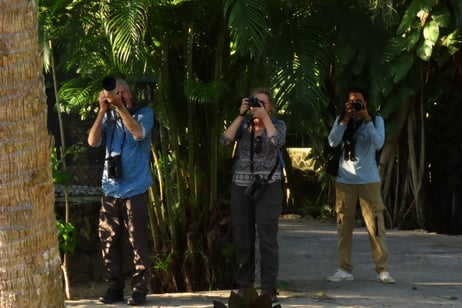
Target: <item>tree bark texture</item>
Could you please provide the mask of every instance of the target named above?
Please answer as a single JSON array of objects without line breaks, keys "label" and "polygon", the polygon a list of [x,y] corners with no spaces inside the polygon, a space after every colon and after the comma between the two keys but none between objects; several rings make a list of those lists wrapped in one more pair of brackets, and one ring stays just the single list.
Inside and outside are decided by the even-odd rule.
[{"label": "tree bark texture", "polygon": [[54,190],[51,171],[51,153],[53,141],[47,130],[47,112],[41,56],[38,43],[38,30],[37,9],[35,1],[27,0],[0,0],[0,192],[0,307],[5,308],[64,307],[64,296],[54,208]]}]

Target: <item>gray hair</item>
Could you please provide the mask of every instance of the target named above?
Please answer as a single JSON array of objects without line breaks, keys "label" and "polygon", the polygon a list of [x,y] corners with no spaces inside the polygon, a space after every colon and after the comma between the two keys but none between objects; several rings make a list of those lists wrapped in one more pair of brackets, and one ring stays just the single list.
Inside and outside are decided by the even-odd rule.
[{"label": "gray hair", "polygon": [[116,82],[117,86],[121,85],[122,86],[129,91],[130,91],[130,88],[128,84],[124,79],[119,78],[115,80],[117,81]]}]

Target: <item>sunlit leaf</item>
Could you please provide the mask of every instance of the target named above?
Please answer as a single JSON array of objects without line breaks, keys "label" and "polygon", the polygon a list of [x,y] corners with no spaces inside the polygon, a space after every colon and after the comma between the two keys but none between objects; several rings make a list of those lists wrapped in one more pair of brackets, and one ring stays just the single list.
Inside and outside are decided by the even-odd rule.
[{"label": "sunlit leaf", "polygon": [[430,22],[426,24],[423,30],[423,37],[427,40],[433,43],[433,46],[439,37],[439,28],[438,23],[434,21],[430,21]]},{"label": "sunlit leaf", "polygon": [[228,21],[235,45],[237,51],[241,54],[245,56],[247,55],[253,58],[261,54],[267,45],[267,38],[270,34],[270,29],[266,21],[266,17],[267,15],[265,1],[259,0],[226,0],[224,4],[224,11],[229,17]]},{"label": "sunlit leaf", "polygon": [[433,50],[434,42],[433,42],[429,40],[426,40],[416,49],[416,53],[418,57],[425,61],[427,61],[431,58]]},{"label": "sunlit leaf", "polygon": [[437,3],[437,0],[413,0],[406,10],[404,14],[400,25],[397,30],[397,35],[401,35],[409,30],[420,17],[424,13],[429,13],[434,5]]}]

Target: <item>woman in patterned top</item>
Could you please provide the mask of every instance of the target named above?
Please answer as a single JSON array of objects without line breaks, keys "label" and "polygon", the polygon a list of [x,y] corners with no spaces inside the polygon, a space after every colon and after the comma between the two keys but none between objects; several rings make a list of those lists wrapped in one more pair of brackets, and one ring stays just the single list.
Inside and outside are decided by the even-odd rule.
[{"label": "woman in patterned top", "polygon": [[[255,242],[257,233],[261,260],[260,276],[262,293],[271,295],[274,307],[281,307],[277,301],[277,294],[276,279],[279,271],[278,232],[278,223],[282,208],[283,197],[282,182],[282,164],[280,158],[280,149],[285,144],[286,134],[286,126],[284,122],[271,117],[270,113],[274,106],[273,95],[268,89],[259,88],[253,91],[250,98],[243,98],[240,107],[240,113],[221,136],[221,143],[225,145],[231,145],[237,142],[237,146],[231,191],[231,212],[234,240],[237,247],[236,259],[238,267],[235,272],[234,279],[234,285],[238,294],[243,295],[244,290],[253,286],[255,279]],[[254,185],[257,180],[260,185]]]}]

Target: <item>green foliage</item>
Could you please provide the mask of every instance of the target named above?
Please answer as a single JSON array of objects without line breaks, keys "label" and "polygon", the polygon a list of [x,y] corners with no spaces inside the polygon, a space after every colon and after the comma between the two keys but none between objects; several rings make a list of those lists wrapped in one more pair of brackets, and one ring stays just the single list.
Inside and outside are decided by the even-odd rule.
[{"label": "green foliage", "polygon": [[[63,163],[64,159],[69,155],[78,153],[82,151],[80,144],[76,144],[66,149],[64,153],[61,153],[61,157],[59,159],[57,148],[53,146],[51,158],[52,164],[52,171],[53,183],[67,187],[74,178],[71,173],[63,168]],[[58,219],[56,222],[58,233],[59,248],[62,253],[67,254],[73,254],[78,244],[78,234],[77,230],[72,223],[62,221]]]},{"label": "green foliage", "polygon": [[[84,116],[89,116],[97,109],[96,98],[103,77],[109,74],[135,80],[147,75],[156,77],[155,99],[149,102],[154,108],[159,125],[159,141],[152,147],[155,159],[153,173],[157,183],[153,186],[152,225],[155,254],[163,257],[155,261],[157,271],[169,271],[162,281],[169,280],[176,290],[195,289],[194,285],[184,285],[201,279],[191,279],[192,269],[183,268],[185,258],[198,256],[204,273],[218,266],[207,264],[207,260],[219,260],[228,242],[219,240],[223,235],[221,223],[228,214],[227,202],[231,168],[226,163],[231,153],[218,144],[220,132],[236,117],[240,99],[256,86],[267,86],[274,90],[276,98],[275,115],[284,119],[292,136],[304,136],[313,150],[313,157],[323,158],[329,128],[343,104],[344,87],[353,82],[365,83],[370,89],[370,105],[385,117],[388,138],[399,138],[387,159],[394,163],[399,156],[401,166],[407,166],[417,157],[406,157],[407,138],[420,142],[420,124],[408,128],[406,123],[421,112],[414,106],[423,101],[423,115],[434,101],[440,103],[446,98],[441,94],[430,98],[427,93],[443,86],[460,74],[458,60],[461,45],[462,1],[417,0],[394,3],[387,1],[328,0],[300,1],[279,0],[173,1],[138,0],[134,1],[62,1],[41,1],[40,16],[47,36],[43,43],[53,40],[57,55],[59,80],[65,80],[58,92],[67,112],[78,110]],[[391,178],[385,180],[391,191],[403,187],[410,187],[409,170],[393,170],[386,173],[400,182],[394,184]],[[385,197],[387,207],[394,213],[393,204],[407,204],[415,198],[409,190]],[[310,198],[309,204],[316,208],[320,217],[329,216],[329,208]],[[327,195],[331,190],[331,180],[320,173],[319,186]],[[436,113],[429,115],[434,123],[445,118]],[[451,174],[451,183],[457,183],[457,175]],[[304,195],[295,204],[304,204]],[[191,249],[201,250],[186,256]],[[178,252],[165,255],[165,250]]]},{"label": "green foliage", "polygon": [[153,268],[157,271],[163,272],[164,273],[168,273],[170,270],[172,265],[173,259],[173,252],[169,252],[169,253],[162,257],[162,256],[155,254],[152,256],[153,260]]},{"label": "green foliage", "polygon": [[231,30],[232,40],[232,47],[236,49],[238,53],[244,56],[248,55],[251,58],[256,58],[262,55],[266,47],[267,49],[268,36],[271,35],[270,28],[267,22],[267,18],[266,1],[260,0],[225,0],[223,9],[226,15],[228,15],[228,23]]},{"label": "green foliage", "polygon": [[66,186],[68,186],[71,181],[73,178],[72,174],[67,171],[62,169],[61,166],[62,162],[64,158],[58,158],[58,152],[56,147],[53,147],[51,158],[52,162],[52,172],[53,182],[54,184],[58,184]]},{"label": "green foliage", "polygon": [[78,233],[76,228],[72,224],[68,222],[66,223],[60,220],[56,220],[56,224],[58,231],[58,236],[59,248],[62,253],[73,254],[78,244]]},{"label": "green foliage", "polygon": [[202,82],[196,78],[192,79],[188,79],[185,84],[185,95],[189,101],[194,102],[201,104],[211,104],[219,100],[223,94],[229,91],[227,85],[221,81],[213,81],[206,84]]}]

